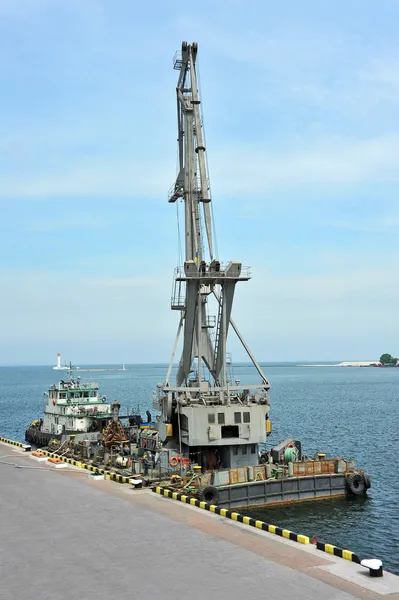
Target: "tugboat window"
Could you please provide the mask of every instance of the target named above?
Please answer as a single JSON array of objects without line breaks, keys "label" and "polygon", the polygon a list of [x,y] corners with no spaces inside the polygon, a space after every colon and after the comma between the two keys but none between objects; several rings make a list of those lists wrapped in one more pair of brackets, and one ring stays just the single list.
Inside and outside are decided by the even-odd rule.
[{"label": "tugboat window", "polygon": [[234,415],[234,422],[237,424],[241,423],[241,412],[235,412]]},{"label": "tugboat window", "polygon": [[233,455],[238,455],[238,448],[239,447],[235,446],[233,448]]},{"label": "tugboat window", "polygon": [[218,424],[222,425],[225,424],[225,414],[223,413],[218,413]]},{"label": "tugboat window", "polygon": [[244,412],[243,415],[243,422],[245,423],[249,423],[250,421],[250,412]]},{"label": "tugboat window", "polygon": [[208,423],[210,424],[214,424],[215,422],[215,413],[209,413],[208,416]]},{"label": "tugboat window", "polygon": [[255,445],[251,445],[251,453],[254,454],[256,453],[256,447]]}]

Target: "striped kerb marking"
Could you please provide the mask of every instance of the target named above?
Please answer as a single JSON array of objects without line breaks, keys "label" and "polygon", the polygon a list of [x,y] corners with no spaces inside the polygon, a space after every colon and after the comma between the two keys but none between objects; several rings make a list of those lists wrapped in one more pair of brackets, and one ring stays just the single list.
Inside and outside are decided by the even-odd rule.
[{"label": "striped kerb marking", "polygon": [[101,469],[92,465],[87,464],[82,462],[53,453],[46,450],[39,450],[44,454],[49,457],[58,458],[62,461],[80,468],[82,468],[98,474],[104,475],[105,478],[116,482],[125,484],[130,482],[130,477],[124,476]]},{"label": "striped kerb marking", "polygon": [[[242,523],[285,538],[303,544],[309,544],[310,540],[308,536],[297,534],[289,530],[280,528],[276,526],[266,523],[227,509],[221,508],[216,505],[210,504],[192,497],[178,493],[168,489],[158,486],[152,488],[152,491],[160,495],[189,504],[230,519],[234,521]],[[344,553],[350,551],[343,551]]]},{"label": "striped kerb marking", "polygon": [[4,443],[10,444],[15,446],[23,448],[25,451],[29,451],[31,450],[31,446],[27,444],[23,444],[23,443],[5,438],[0,436],[0,441],[2,441]]},{"label": "striped kerb marking", "polygon": [[324,543],[319,541],[318,540],[316,545],[317,549],[350,561],[355,563],[360,564],[360,558],[356,554],[349,550],[339,548],[333,545]]}]

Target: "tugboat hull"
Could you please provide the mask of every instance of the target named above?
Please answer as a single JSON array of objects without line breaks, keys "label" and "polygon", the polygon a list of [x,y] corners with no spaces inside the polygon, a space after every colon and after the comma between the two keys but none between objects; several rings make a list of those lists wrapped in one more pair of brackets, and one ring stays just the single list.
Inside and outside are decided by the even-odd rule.
[{"label": "tugboat hull", "polygon": [[45,432],[36,427],[28,427],[25,433],[25,440],[34,446],[39,447],[44,447],[49,445],[52,440],[60,441],[64,438],[73,435],[76,440],[84,436],[84,439],[93,439],[99,435],[99,431],[85,432],[77,432],[73,430],[67,430],[62,433],[58,434]]},{"label": "tugboat hull", "polygon": [[25,433],[25,440],[31,444],[36,447],[43,447],[48,445],[52,439],[61,440],[63,434],[55,434],[43,432],[37,428],[33,427],[28,427]]}]

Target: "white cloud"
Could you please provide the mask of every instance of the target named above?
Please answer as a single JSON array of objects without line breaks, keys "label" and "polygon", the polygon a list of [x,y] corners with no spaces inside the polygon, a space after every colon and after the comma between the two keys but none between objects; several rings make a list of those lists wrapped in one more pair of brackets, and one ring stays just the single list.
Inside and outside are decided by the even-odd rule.
[{"label": "white cloud", "polygon": [[142,197],[146,198],[160,196],[166,199],[167,191],[173,181],[175,172],[174,159],[164,162],[154,163],[154,158],[148,156],[146,161],[136,156],[120,158],[112,157],[107,158],[102,157],[97,160],[86,160],[78,158],[63,168],[49,169],[47,173],[30,173],[20,178],[9,175],[3,176],[0,186],[0,199],[9,200],[14,198],[23,199],[41,198],[88,197],[92,196],[113,198],[118,196],[137,197]]},{"label": "white cloud", "polygon": [[[324,18],[318,19],[317,25],[311,26],[305,10],[303,17],[265,18],[261,28],[254,20],[248,21],[243,8],[242,13],[228,15],[226,20],[184,17],[177,21],[181,29],[195,32],[200,44],[200,60],[206,62],[207,70],[204,80],[205,98],[205,116],[211,115],[216,122],[227,118],[225,113],[210,105],[207,99],[211,94],[219,98],[229,97],[230,111],[235,110],[248,126],[254,136],[275,134],[280,139],[302,130],[321,132],[368,132],[371,136],[397,130],[399,109],[398,92],[398,68],[399,56],[397,43],[387,36],[382,41],[378,28],[363,31],[348,21],[345,27],[335,27]],[[226,66],[225,72],[219,68],[220,63]],[[217,62],[211,59],[217,55]],[[253,122],[257,118],[256,128]]]},{"label": "white cloud", "polygon": [[0,271],[3,284],[3,292],[0,297],[0,328],[2,332],[3,348],[6,348],[6,342],[16,338],[21,341],[40,340],[75,340],[80,344],[81,337],[88,336],[88,345],[100,340],[131,340],[132,345],[137,338],[145,345],[148,338],[154,337],[151,343],[156,341],[154,322],[161,336],[165,326],[165,317],[170,299],[170,278],[157,274],[128,277],[85,277],[67,273],[12,271]]},{"label": "white cloud", "polygon": [[[357,360],[370,360],[376,358],[389,347],[399,355],[399,323],[395,316],[396,307],[399,303],[399,281],[395,275],[397,269],[394,259],[388,260],[379,268],[368,268],[368,256],[358,257],[358,263],[349,257],[350,267],[345,267],[345,259],[342,255],[342,272],[320,275],[282,275],[260,268],[253,268],[254,278],[250,283],[238,287],[233,316],[239,328],[257,356],[262,360]],[[240,356],[239,345],[232,336],[228,346],[236,356]]]},{"label": "white cloud", "polygon": [[[3,128],[0,141],[2,163],[12,168],[1,176],[0,199],[81,196],[164,196],[175,177],[175,157],[173,139],[176,129],[173,101],[173,77],[167,84],[163,75],[148,81],[131,103],[122,93],[121,105],[93,105],[93,114],[87,115],[87,109],[64,124],[28,125],[20,132]],[[216,197],[230,197],[240,195],[261,196],[271,191],[282,194],[294,190],[312,192],[320,198],[334,196],[352,186],[376,182],[399,182],[399,137],[393,124],[388,135],[371,120],[359,133],[329,135],[322,132],[332,127],[330,115],[324,115],[317,132],[310,121],[306,121],[306,133],[297,134],[283,130],[275,132],[272,140],[263,128],[269,117],[259,113],[257,139],[264,133],[265,143],[250,141],[252,136],[240,127],[232,143],[223,141],[223,131],[217,127],[208,133],[211,183]],[[274,90],[288,91],[291,101],[296,104],[296,94],[301,95],[305,105],[319,104],[339,109],[342,100],[355,109],[354,120],[370,100],[378,104],[379,94],[388,94],[398,108],[398,61],[379,56],[370,61],[367,56],[356,52],[356,45],[351,37],[332,32],[282,28],[270,35],[245,28],[239,33],[222,31],[212,23],[185,18],[176,20],[176,28],[198,29],[206,61],[214,55],[227,59],[229,68],[238,62],[252,65],[256,70],[251,76],[256,84],[253,88],[241,90],[238,102],[245,95],[249,112],[260,109],[254,101],[254,94],[273,99]],[[226,105],[207,95],[204,99],[205,114],[212,111],[216,119],[224,114]],[[212,78],[216,77],[226,87],[226,76],[213,69],[211,60],[204,78],[209,94],[213,93]],[[299,113],[293,108],[287,119],[299,118],[295,131],[301,126]],[[152,117],[161,97],[162,105],[158,121]],[[336,78],[323,77],[326,65],[334,71]],[[80,2],[72,3],[72,9],[79,12]],[[115,40],[108,40],[107,47],[111,52]],[[249,114],[250,125],[258,117]],[[100,13],[103,5],[94,2]],[[233,86],[241,86],[238,76]],[[95,148],[92,156],[86,148]],[[138,87],[132,78],[132,89]],[[134,103],[140,107],[140,118]],[[169,89],[167,100],[163,91]],[[344,131],[339,125],[336,130]]]},{"label": "white cloud", "polygon": [[395,212],[391,214],[386,214],[384,215],[378,214],[382,207],[376,204],[375,215],[371,218],[367,218],[363,219],[360,214],[357,219],[319,221],[323,227],[330,227],[352,231],[371,233],[384,233],[396,235],[399,233],[399,213]]},{"label": "white cloud", "polygon": [[340,187],[344,189],[349,185],[361,185],[371,182],[399,182],[399,136],[393,135],[361,140],[342,137],[327,138],[316,140],[296,140],[293,145],[277,149],[261,145],[245,143],[236,147],[218,148],[212,150],[211,172],[213,180],[213,188],[218,195],[229,196],[245,193],[249,195],[262,195],[271,191],[282,193],[295,189],[300,193],[309,188],[318,191],[320,200],[324,196],[337,195]]},{"label": "white cloud", "polygon": [[[345,192],[348,186],[399,181],[399,136],[388,135],[369,139],[360,140],[337,136],[318,140],[302,138],[277,149],[267,145],[243,143],[226,146],[217,143],[210,151],[210,169],[214,195],[218,197],[257,196],[261,196],[271,191],[281,194],[294,190],[301,192],[311,190],[319,194],[319,199]],[[31,173],[20,179],[4,174],[0,187],[0,199],[78,196],[95,196],[164,197],[175,176],[175,155],[171,151],[169,158],[156,161],[152,152],[126,157],[102,157],[97,160],[78,157],[63,168],[45,173]]]},{"label": "white cloud", "polygon": [[[141,362],[168,362],[177,326],[178,314],[169,310],[171,274],[146,274],[135,277],[113,277],[108,275],[85,278],[67,274],[38,273],[2,271],[3,293],[0,297],[0,314],[3,345],[0,362],[21,361],[25,351],[36,343],[38,348],[35,358],[38,362],[50,361],[43,353],[45,348],[69,348],[73,359],[78,355],[80,361],[118,361],[123,360]],[[325,256],[326,269],[323,275],[283,274],[258,266],[253,269],[253,279],[248,283],[238,285],[233,313],[235,322],[259,360],[336,359],[371,359],[387,349],[398,354],[399,322],[394,317],[399,300],[399,282],[395,275],[395,260],[388,259],[378,268],[376,259],[369,261],[370,256],[353,255],[345,262],[344,254],[336,256],[335,272],[331,272],[332,265]],[[232,332],[227,349],[233,351],[235,360],[246,360],[246,355]]]}]

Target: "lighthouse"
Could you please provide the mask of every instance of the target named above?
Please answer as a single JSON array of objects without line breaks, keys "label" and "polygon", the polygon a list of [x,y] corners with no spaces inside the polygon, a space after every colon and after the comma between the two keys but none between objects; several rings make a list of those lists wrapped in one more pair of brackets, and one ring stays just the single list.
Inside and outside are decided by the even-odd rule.
[{"label": "lighthouse", "polygon": [[61,366],[61,360],[60,353],[58,353],[57,356],[57,365],[52,368],[55,370],[65,370],[68,368],[65,366]]}]

